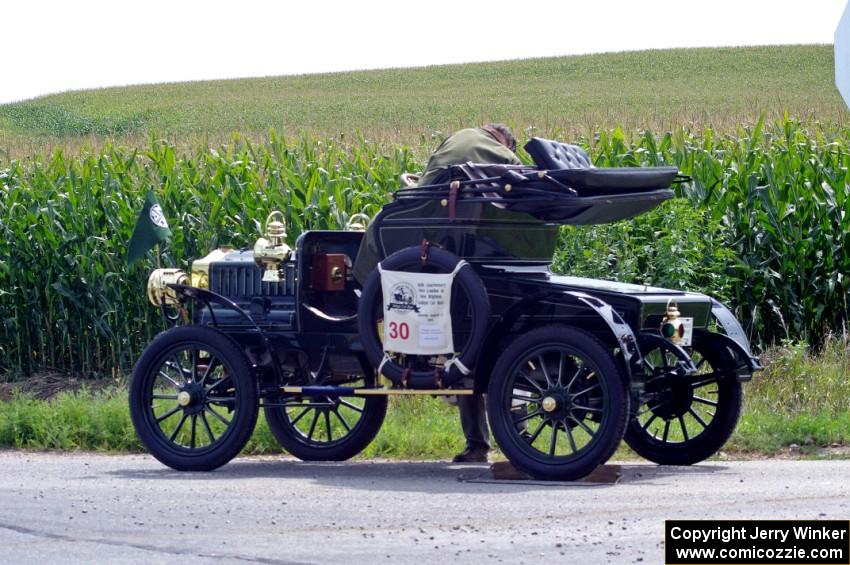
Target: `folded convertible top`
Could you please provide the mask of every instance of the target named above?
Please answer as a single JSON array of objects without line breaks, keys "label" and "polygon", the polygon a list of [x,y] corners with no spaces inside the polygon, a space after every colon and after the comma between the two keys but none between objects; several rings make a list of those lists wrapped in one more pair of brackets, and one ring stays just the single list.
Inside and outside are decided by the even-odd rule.
[{"label": "folded convertible top", "polygon": [[674,167],[624,168],[593,168],[553,170],[547,172],[551,177],[576,190],[580,195],[591,196],[610,194],[619,194],[627,192],[639,192],[669,188],[677,177],[679,173],[678,169]]},{"label": "folded convertible top", "polygon": [[[452,201],[457,208],[467,204],[487,202],[501,209],[528,214],[534,218],[549,223],[580,225],[607,223],[632,217],[652,209],[663,201],[675,197],[671,185],[681,178],[676,167],[640,168],[602,168],[545,170],[513,165],[467,163],[447,170],[446,182],[397,191],[396,198],[400,200],[429,200]],[[456,184],[456,190],[451,189],[452,184]]]}]

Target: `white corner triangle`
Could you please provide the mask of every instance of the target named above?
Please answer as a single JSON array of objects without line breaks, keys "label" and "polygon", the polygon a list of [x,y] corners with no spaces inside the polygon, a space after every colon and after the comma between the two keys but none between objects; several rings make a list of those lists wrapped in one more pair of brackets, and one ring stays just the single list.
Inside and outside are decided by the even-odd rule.
[{"label": "white corner triangle", "polygon": [[847,106],[850,107],[850,1],[846,6],[835,33],[834,40],[835,76],[835,83]]}]

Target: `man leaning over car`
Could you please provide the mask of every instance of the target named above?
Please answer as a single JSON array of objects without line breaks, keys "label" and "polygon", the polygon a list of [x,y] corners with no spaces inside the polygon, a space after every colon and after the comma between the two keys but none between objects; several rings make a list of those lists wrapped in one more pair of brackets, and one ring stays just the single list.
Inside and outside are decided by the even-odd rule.
[{"label": "man leaning over car", "polygon": [[[424,186],[435,183],[449,167],[469,162],[487,164],[522,164],[515,154],[516,140],[509,128],[502,124],[489,124],[483,127],[462,129],[445,139],[431,156],[425,169],[418,181],[416,186]],[[463,452],[454,457],[453,462],[486,462],[490,446],[488,425],[486,415],[484,394],[458,396],[461,423],[467,446]],[[353,270],[358,282],[364,283],[379,261],[377,237],[370,225],[362,241]]]}]

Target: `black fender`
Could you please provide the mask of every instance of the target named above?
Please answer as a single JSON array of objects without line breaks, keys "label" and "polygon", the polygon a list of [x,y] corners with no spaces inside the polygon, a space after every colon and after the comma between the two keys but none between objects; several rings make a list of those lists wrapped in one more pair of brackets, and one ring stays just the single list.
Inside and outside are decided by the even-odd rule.
[{"label": "black fender", "polygon": [[217,293],[204,289],[185,285],[173,284],[167,285],[174,290],[177,295],[185,299],[194,301],[197,304],[201,304],[207,307],[209,311],[213,326],[217,327],[217,324],[214,312],[210,305],[214,303],[237,312],[260,333],[263,333],[262,329],[258,326],[250,314],[233,301]]},{"label": "black fender", "polygon": [[[497,323],[493,325],[487,337],[484,351],[499,351],[501,341],[522,313],[526,313],[537,304],[545,300],[554,300],[571,303],[596,313],[610,331],[610,335],[617,344],[622,353],[623,361],[622,365],[626,373],[622,376],[634,391],[642,391],[644,384],[643,360],[635,333],[611,305],[591,295],[578,291],[545,290],[525,297],[514,304],[503,313]],[[475,387],[476,391],[482,392],[486,389],[490,374],[490,370],[495,363],[495,359],[490,359],[489,363],[482,360],[476,370]]]},{"label": "black fender", "polygon": [[749,341],[743,328],[731,311],[716,299],[711,298],[712,302],[711,313],[719,326],[726,333],[722,334],[698,330],[703,339],[716,339],[722,342],[733,355],[739,368],[737,372],[739,381],[746,381],[751,379],[754,372],[763,370],[763,366],[758,357],[752,354]]},{"label": "black fender", "polygon": [[676,371],[680,376],[687,376],[692,375],[698,372],[698,368],[694,363],[689,353],[682,347],[674,343],[658,334],[646,332],[643,332],[638,335],[639,348],[645,351],[650,351],[656,348],[666,349],[669,352],[674,354],[678,360]]},{"label": "black fender", "polygon": [[702,341],[714,341],[718,343],[728,351],[733,358],[735,365],[734,370],[738,381],[743,382],[751,380],[754,372],[764,370],[758,358],[750,355],[741,345],[741,344],[727,335],[703,330],[694,330],[694,339]]},{"label": "black fender", "polygon": [[624,366],[628,372],[626,376],[634,386],[636,379],[641,388],[643,384],[643,360],[636,336],[631,328],[616,311],[611,305],[591,295],[578,291],[563,291],[563,294],[569,296],[591,308],[604,320],[611,331],[613,336],[619,345],[624,362]]},{"label": "black fender", "polygon": [[[258,325],[250,314],[233,301],[217,293],[204,289],[185,285],[169,284],[168,286],[174,290],[177,295],[185,300],[191,300],[197,304],[205,306],[209,312],[213,327],[219,329],[211,303],[214,303],[237,312],[253,327],[270,359],[274,357],[273,350],[268,334]],[[273,362],[271,365],[276,377],[281,378],[281,373],[278,364]],[[252,363],[256,368],[257,362],[252,359]]]}]

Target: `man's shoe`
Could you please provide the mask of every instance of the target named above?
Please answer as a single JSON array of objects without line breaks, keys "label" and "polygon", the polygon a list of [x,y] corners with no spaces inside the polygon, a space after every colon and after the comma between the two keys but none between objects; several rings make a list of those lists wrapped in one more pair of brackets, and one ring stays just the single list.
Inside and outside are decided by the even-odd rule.
[{"label": "man's shoe", "polygon": [[488,448],[478,448],[467,448],[461,453],[455,456],[452,461],[454,463],[488,463]]}]

